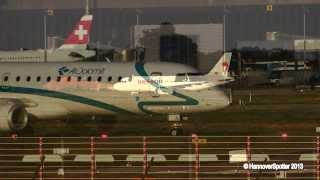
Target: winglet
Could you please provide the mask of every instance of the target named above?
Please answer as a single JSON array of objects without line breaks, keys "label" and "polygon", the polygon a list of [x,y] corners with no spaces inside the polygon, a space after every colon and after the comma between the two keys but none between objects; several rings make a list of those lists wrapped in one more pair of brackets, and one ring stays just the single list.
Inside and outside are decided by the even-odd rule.
[{"label": "winglet", "polygon": [[216,64],[212,69],[207,75],[208,76],[217,76],[228,77],[229,75],[229,73],[228,73],[230,65],[232,53],[224,53],[224,55],[220,58]]},{"label": "winglet", "polygon": [[84,15],[79,22],[75,27],[73,31],[69,34],[68,38],[66,39],[64,43],[60,48],[61,49],[86,49],[88,42],[89,44],[90,38],[90,33],[92,24],[93,16],[91,15]]}]

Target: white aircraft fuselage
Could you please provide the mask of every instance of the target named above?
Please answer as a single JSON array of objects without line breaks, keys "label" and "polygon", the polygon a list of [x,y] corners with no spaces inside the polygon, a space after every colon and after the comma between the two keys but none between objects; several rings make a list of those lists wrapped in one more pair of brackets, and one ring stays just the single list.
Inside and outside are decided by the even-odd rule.
[{"label": "white aircraft fuselage", "polygon": [[[187,66],[170,63],[158,63],[136,64],[130,63],[126,64],[88,63],[13,63],[2,63],[0,67],[1,76],[0,99],[13,99],[19,101],[26,106],[26,111],[39,119],[44,119],[59,118],[74,114],[87,115],[107,115],[120,113],[137,114],[172,114],[177,113],[181,114],[214,110],[222,108],[229,104],[229,100],[222,90],[217,87],[205,88],[202,90],[187,89],[193,86],[206,84],[205,80],[194,82],[176,81],[176,75],[171,73],[176,71],[176,74],[187,73],[197,73],[195,70]],[[129,89],[125,90],[117,89],[119,83],[123,85],[128,84]],[[158,73],[158,76],[149,76],[153,73]],[[128,80],[134,75],[133,81]],[[173,88],[175,84],[177,88]],[[184,88],[180,88],[183,84]]]},{"label": "white aircraft fuselage", "polygon": [[96,52],[92,50],[80,49],[75,50],[73,49],[50,49],[45,52],[45,50],[40,49],[42,50],[34,50],[12,51],[0,51],[0,62],[47,62],[45,61],[52,62],[66,62],[81,61],[88,58],[95,56]]},{"label": "white aircraft fuselage", "polygon": [[212,69],[207,75],[201,75],[194,69],[188,66],[172,63],[111,63],[97,62],[59,63],[55,62],[39,63],[1,63],[0,70],[0,130],[11,130],[15,131],[23,129],[26,125],[30,117],[46,120],[55,119],[64,119],[72,117],[76,115],[89,115],[94,116],[124,114],[164,114],[168,115],[185,114],[197,112],[211,111],[223,108],[229,105],[229,99],[219,85],[227,83],[230,79],[227,73],[231,57],[231,53],[226,53]]}]

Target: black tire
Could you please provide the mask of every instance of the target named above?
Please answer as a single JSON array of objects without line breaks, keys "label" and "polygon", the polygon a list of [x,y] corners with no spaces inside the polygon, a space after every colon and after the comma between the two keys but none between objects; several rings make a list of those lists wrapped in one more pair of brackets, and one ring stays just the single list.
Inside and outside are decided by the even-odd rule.
[{"label": "black tire", "polygon": [[178,134],[178,130],[176,129],[172,129],[170,133],[171,136],[177,136]]}]

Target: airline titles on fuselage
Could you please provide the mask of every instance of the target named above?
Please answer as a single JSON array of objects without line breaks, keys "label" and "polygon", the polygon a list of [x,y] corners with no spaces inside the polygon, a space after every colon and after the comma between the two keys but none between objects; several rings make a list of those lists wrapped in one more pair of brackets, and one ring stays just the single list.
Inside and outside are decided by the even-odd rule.
[{"label": "airline titles on fuselage", "polygon": [[60,67],[58,71],[60,75],[100,75],[104,74],[106,69],[104,68],[76,68],[78,67],[69,68],[65,66],[61,68]]}]

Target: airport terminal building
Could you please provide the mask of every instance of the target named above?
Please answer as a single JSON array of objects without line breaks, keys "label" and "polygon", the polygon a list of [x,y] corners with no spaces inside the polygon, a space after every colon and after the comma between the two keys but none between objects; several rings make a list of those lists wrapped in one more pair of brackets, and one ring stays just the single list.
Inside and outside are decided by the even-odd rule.
[{"label": "airport terminal building", "polygon": [[[197,54],[197,61],[201,61],[198,66],[206,67],[209,59],[205,56],[218,54],[224,51],[247,49],[276,49],[293,51],[309,50],[316,53],[320,48],[317,41],[320,37],[320,2],[316,0],[294,0],[290,1],[282,0],[275,1],[265,0],[245,0],[241,1],[231,0],[182,0],[161,1],[127,0],[117,2],[110,0],[90,0],[90,7],[94,17],[93,28],[91,36],[91,44],[99,43],[100,47],[123,49],[136,47],[141,36],[136,30],[142,27],[158,26],[163,23],[169,23],[176,26],[197,45],[196,50],[206,49],[204,53]],[[44,48],[44,30],[46,25],[47,33],[51,46],[56,46],[50,40],[55,39],[63,39],[71,30],[74,23],[84,14],[85,1],[73,0],[66,1],[60,0],[36,0],[31,2],[27,0],[2,0],[0,6],[0,21],[4,24],[1,28],[0,39],[0,50],[29,49]],[[194,25],[206,25],[210,27],[214,26],[217,28],[208,28],[201,37],[196,33],[187,34]],[[318,55],[313,55],[308,58],[318,59]],[[306,40],[306,44],[301,44],[301,40]],[[181,46],[177,43],[168,46]],[[194,50],[192,42],[189,49]],[[156,60],[162,60],[160,54]],[[302,59],[300,52],[300,56],[292,56]],[[202,40],[208,38],[208,43]],[[195,62],[186,62],[191,65]],[[43,22],[46,15],[46,23]],[[275,60],[284,60],[280,58]]]}]

